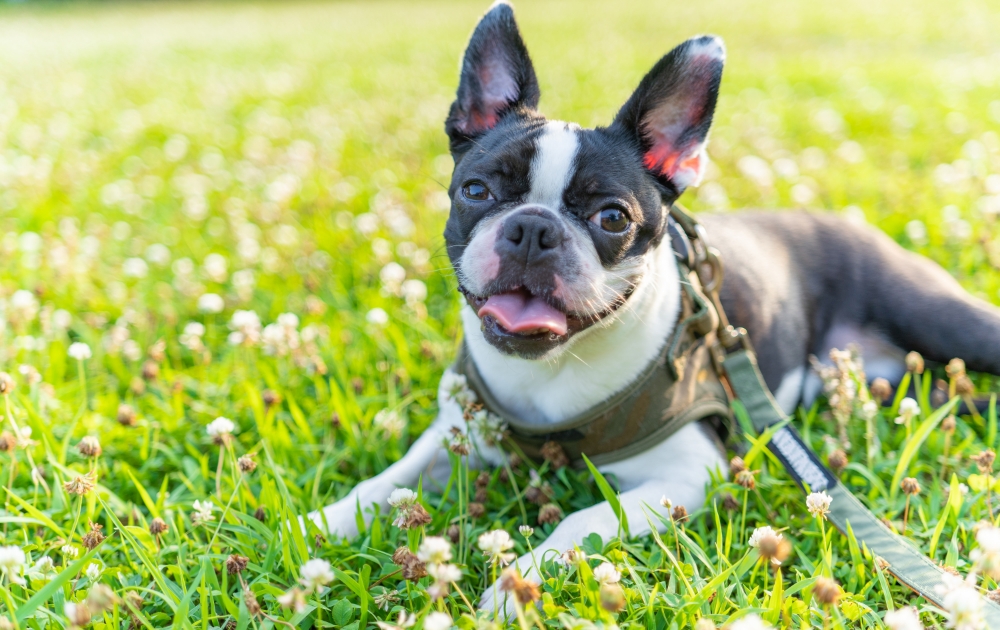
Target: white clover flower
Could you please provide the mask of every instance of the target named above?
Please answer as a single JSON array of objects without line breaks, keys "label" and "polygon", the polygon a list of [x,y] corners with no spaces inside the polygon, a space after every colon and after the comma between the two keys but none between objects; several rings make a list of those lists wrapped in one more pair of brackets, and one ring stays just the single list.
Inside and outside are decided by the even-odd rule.
[{"label": "white clover flower", "polygon": [[224,299],[219,295],[215,293],[205,293],[198,298],[197,307],[200,312],[212,314],[216,314],[222,312],[225,307]]},{"label": "white clover flower", "polygon": [[443,564],[429,564],[426,568],[428,574],[436,581],[444,583],[454,583],[460,580],[462,575],[462,570],[457,566],[453,564],[441,563]]},{"label": "white clover flower", "polygon": [[32,580],[42,580],[50,578],[55,572],[55,564],[51,557],[47,556],[41,556],[30,568],[25,571],[25,576]]},{"label": "white clover flower", "polygon": [[976,537],[979,547],[970,551],[970,558],[980,572],[995,579],[1000,578],[1000,529],[988,524],[979,528],[976,533]]},{"label": "white clover flower", "polygon": [[451,616],[447,613],[434,611],[428,614],[424,620],[423,626],[424,630],[448,630],[452,627],[453,621]]},{"label": "white clover flower", "polygon": [[380,630],[405,630],[412,627],[416,624],[417,618],[416,614],[408,613],[404,610],[399,613],[398,620],[394,623],[379,621],[375,621]]},{"label": "white clover flower", "polygon": [[213,512],[215,508],[213,502],[207,500],[203,501],[195,500],[192,505],[194,511],[192,514],[192,519],[196,524],[208,522],[214,520]]},{"label": "white clover flower", "polygon": [[225,257],[217,253],[212,253],[205,257],[203,264],[203,269],[207,277],[214,282],[220,283],[226,280],[228,273],[228,262]]},{"label": "white clover flower", "polygon": [[402,282],[400,289],[400,294],[408,304],[412,305],[424,301],[427,297],[428,291],[425,283],[418,279],[409,279]]},{"label": "white clover flower", "polygon": [[920,414],[920,407],[918,402],[914,399],[910,397],[906,397],[900,402],[899,409],[899,415],[895,419],[895,424],[904,424]]},{"label": "white clover flower", "polygon": [[321,559],[312,559],[303,564],[300,570],[300,582],[308,592],[318,592],[324,587],[332,582],[335,578],[331,565],[328,561]]},{"label": "white clover flower", "polygon": [[366,319],[369,323],[379,327],[384,326],[389,323],[389,317],[386,311],[378,306],[369,310],[366,315]]},{"label": "white clover flower", "polygon": [[879,409],[879,405],[873,400],[867,400],[862,406],[862,413],[865,418],[868,419],[874,418],[877,413]]},{"label": "white clover flower", "polygon": [[425,563],[442,564],[450,561],[452,557],[451,544],[442,537],[434,536],[429,536],[424,538],[418,550],[417,555],[418,559]]},{"label": "white clover flower", "polygon": [[974,588],[961,588],[953,591],[944,598],[943,605],[948,613],[948,620],[947,627],[957,630],[981,630],[986,627],[983,612],[984,600]]},{"label": "white clover flower", "polygon": [[185,326],[183,330],[183,334],[188,335],[200,337],[206,333],[206,327],[202,323],[198,322],[188,322]]},{"label": "white clover flower", "polygon": [[372,421],[373,426],[377,427],[392,437],[399,437],[405,427],[405,421],[402,415],[398,411],[389,409],[383,409],[376,413]]},{"label": "white clover flower", "polygon": [[530,526],[526,524],[519,526],[519,533],[526,539],[531,537],[534,533],[534,529]]},{"label": "white clover flower", "polygon": [[236,426],[233,421],[225,417],[219,416],[206,427],[206,431],[209,437],[216,438],[233,434],[236,430]]},{"label": "white clover flower", "polygon": [[773,527],[767,526],[763,526],[754,529],[748,542],[750,547],[757,548],[761,539],[766,536],[775,536],[779,541],[782,539],[782,535],[774,531]]},{"label": "white clover flower", "polygon": [[389,505],[396,508],[401,508],[415,503],[417,499],[417,495],[413,490],[406,488],[398,488],[392,491],[388,499]]},{"label": "white clover flower", "polygon": [[829,513],[833,498],[824,491],[821,492],[814,492],[809,495],[806,500],[807,509],[812,516],[819,518],[826,519],[826,515]]},{"label": "white clover flower", "polygon": [[64,545],[60,548],[61,553],[68,558],[74,559],[78,557],[80,551],[75,547],[68,544]]},{"label": "white clover flower", "polygon": [[601,584],[614,584],[619,582],[621,578],[620,572],[610,562],[604,562],[593,570],[593,575],[596,581]]},{"label": "white clover flower", "polygon": [[448,369],[441,378],[440,389],[445,402],[455,401],[459,406],[463,408],[478,401],[474,391],[469,388],[467,378],[463,375],[458,374]]},{"label": "white clover flower", "polygon": [[101,573],[100,565],[93,563],[86,568],[85,574],[92,582],[98,579]]},{"label": "white clover flower", "polygon": [[70,357],[76,360],[81,361],[88,359],[92,357],[92,352],[90,346],[83,342],[74,342],[69,347],[67,352]]},{"label": "white clover flower", "polygon": [[672,508],[672,502],[666,495],[662,495],[660,501],[660,505],[664,508],[668,510]]},{"label": "white clover flower", "polygon": [[[497,414],[481,409],[472,414],[472,418],[469,422],[472,432],[484,444],[491,447],[498,447],[503,440],[507,431],[508,427],[507,423]],[[471,397],[466,399],[475,400],[475,395],[469,390]]]},{"label": "white clover flower", "polygon": [[749,614],[739,619],[728,626],[729,630],[772,630],[772,626],[766,622],[756,614]]},{"label": "white clover flower", "polygon": [[278,316],[276,322],[283,327],[293,329],[297,329],[299,322],[298,316],[293,313],[283,313]]},{"label": "white clover flower", "polygon": [[925,630],[920,621],[918,612],[913,606],[908,606],[896,610],[887,612],[884,617],[883,621],[889,630]]},{"label": "white clover flower", "polygon": [[478,541],[478,545],[490,563],[495,564],[505,565],[511,562],[514,558],[516,554],[508,552],[514,544],[510,536],[506,531],[497,529],[487,532],[479,536]]},{"label": "white clover flower", "polygon": [[25,552],[19,547],[15,546],[2,546],[0,549],[0,573],[6,576],[9,581],[17,584],[24,585],[25,581],[21,576],[26,560]]},{"label": "white clover flower", "polygon": [[260,341],[262,327],[260,319],[256,312],[251,310],[238,310],[233,313],[229,323],[229,328],[233,331],[228,338],[229,343],[233,345],[245,345],[249,346],[254,345]]},{"label": "white clover flower", "polygon": [[148,273],[148,265],[146,261],[141,258],[135,257],[128,258],[124,261],[122,270],[125,277],[138,278],[144,278]]}]

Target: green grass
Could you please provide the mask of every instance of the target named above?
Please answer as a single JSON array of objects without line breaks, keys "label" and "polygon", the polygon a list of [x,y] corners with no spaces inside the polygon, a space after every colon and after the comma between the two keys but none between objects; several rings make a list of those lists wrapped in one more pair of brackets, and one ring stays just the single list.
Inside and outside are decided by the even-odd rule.
[{"label": "green grass", "polygon": [[[0,294],[4,301],[0,367],[15,377],[2,428],[31,427],[31,444],[0,454],[0,542],[53,561],[52,572],[20,585],[0,581],[0,614],[31,628],[65,627],[64,603],[83,601],[98,581],[122,600],[93,621],[93,627],[272,627],[277,622],[359,628],[428,609],[427,580],[404,582],[390,555],[409,539],[383,514],[355,541],[279,533],[285,519],[326,504],[397,459],[434,416],[436,383],[459,338],[458,300],[441,243],[450,161],[442,129],[462,47],[485,3],[283,3],[32,4],[0,7]],[[607,122],[655,59],[688,36],[710,31],[726,38],[729,58],[710,148],[714,162],[707,183],[683,200],[695,210],[802,205],[867,219],[907,246],[939,261],[974,294],[1000,302],[1000,134],[1000,14],[988,2],[872,1],[747,3],[730,0],[661,4],[524,1],[517,12],[541,81],[543,113],[589,125]],[[655,539],[586,539],[589,561],[567,569],[543,558],[542,608],[524,622],[549,627],[690,627],[703,616],[720,625],[753,610],[775,625],[878,627],[883,612],[909,603],[922,609],[924,624],[944,626],[944,617],[882,572],[854,540],[826,529],[827,544],[788,475],[758,454],[757,493],[718,478],[686,524]],[[993,500],[970,457],[995,444],[996,418],[959,418],[953,437],[934,430],[918,449],[888,414],[879,415],[870,462],[864,421],[850,423],[851,463],[842,478],[874,511],[900,529],[905,497],[892,486],[893,477],[915,476],[924,488],[911,502],[906,537],[936,560],[968,574],[976,522],[989,518]],[[553,525],[537,526],[538,506],[527,502],[525,515],[510,485],[493,472],[486,487],[486,515],[469,521],[456,488],[422,488],[434,535],[461,521],[464,542],[496,527],[512,532],[519,554],[528,550],[516,528],[527,520],[538,544]],[[299,346],[290,351],[227,344],[233,312],[254,309],[265,325],[287,312],[297,314]],[[337,579],[299,613],[282,608],[276,599],[297,581],[301,564],[318,556],[334,566]],[[538,470],[564,514],[602,499],[588,472]],[[765,523],[783,531],[793,550],[777,578],[747,551],[750,532]],[[602,557],[621,569],[625,608],[615,614],[602,609],[592,571]],[[459,587],[470,600],[484,592],[492,571],[467,541],[453,551],[465,574]],[[825,454],[836,431],[826,402],[800,413],[795,424]],[[238,579],[223,568],[230,553],[250,558],[242,577],[267,616],[248,616]],[[845,590],[838,606],[822,608],[811,596],[815,576],[832,575]],[[219,415],[233,419],[239,429],[228,449],[213,445],[204,428]],[[434,605],[471,629],[474,614],[455,592]],[[66,493],[62,484],[93,468],[99,487],[81,498]],[[191,519],[194,500],[215,502],[214,520],[198,525]],[[104,453],[94,460],[80,455],[76,445],[87,434],[98,437]],[[82,545],[91,521],[109,537],[88,556]],[[223,296],[222,313],[201,312],[197,302],[205,292]],[[94,356],[80,363],[66,355],[74,341],[89,343]],[[190,321],[205,325],[204,349],[182,334]],[[372,598],[397,588],[400,599],[389,612],[378,608]],[[260,466],[241,476],[235,458],[250,452]],[[134,427],[116,421],[122,403],[137,411]],[[513,476],[523,493],[530,478],[525,464]],[[156,539],[148,530],[154,517],[170,527]],[[403,422],[374,421],[387,408]],[[732,513],[721,506],[728,494],[741,505]],[[281,401],[265,406],[264,391],[278,393]],[[407,277],[406,298],[392,275]],[[45,482],[33,480],[29,455]],[[972,488],[959,500],[959,481]]]}]

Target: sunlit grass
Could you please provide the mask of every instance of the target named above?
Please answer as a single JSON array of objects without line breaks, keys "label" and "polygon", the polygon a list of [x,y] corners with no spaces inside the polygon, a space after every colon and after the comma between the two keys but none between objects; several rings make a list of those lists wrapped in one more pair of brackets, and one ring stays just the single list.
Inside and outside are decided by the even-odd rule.
[{"label": "sunlit grass", "polygon": [[[463,44],[485,3],[374,3],[44,4],[0,7],[0,293],[3,303],[0,367],[16,384],[2,399],[0,543],[24,553],[24,570],[0,576],[0,615],[32,628],[67,626],[89,596],[94,627],[271,627],[284,623],[362,628],[411,610],[430,628],[429,610],[448,614],[464,629],[478,624],[470,607],[495,575],[476,543],[489,530],[508,531],[517,554],[541,542],[559,517],[603,498],[590,473],[525,464],[481,476],[456,466],[448,488],[422,487],[429,524],[403,532],[384,513],[354,541],[279,529],[290,518],[327,504],[396,459],[435,415],[437,382],[459,338],[458,301],[441,237],[451,163],[442,129]],[[683,200],[695,210],[803,206],[872,222],[908,247],[937,259],[977,295],[1000,302],[1000,134],[1000,15],[986,3],[868,2],[756,4],[711,0],[677,5],[526,2],[516,8],[541,81],[545,114],[590,125],[607,123],[650,65],[677,42],[704,31],[721,34],[728,44],[727,68],[710,148],[713,164],[706,182]],[[778,626],[878,627],[886,610],[914,604],[928,625],[946,623],[940,612],[899,585],[854,541],[809,514],[801,493],[762,450],[745,457],[755,488],[716,477],[705,506],[684,506],[690,515],[656,537],[583,541],[584,556],[539,558],[541,607],[526,607],[518,625],[684,628],[703,618],[721,626],[751,612]],[[954,432],[934,430],[927,399],[918,415],[898,426],[894,407],[866,422],[861,405],[800,411],[796,425],[825,458],[836,450],[836,413],[846,413],[851,449],[842,479],[901,532],[923,551],[967,576],[979,520],[992,518],[995,480],[969,458],[997,444],[995,414],[956,419]],[[430,601],[431,577],[406,581],[392,557],[401,544],[418,551],[422,536],[457,534],[451,560],[464,575],[442,600]],[[760,526],[772,526],[792,546],[778,571],[748,545]],[[910,497],[897,487],[906,476],[918,479],[922,491]],[[821,577],[837,581],[836,603],[824,600]],[[0,567],[21,563],[15,550],[0,549]],[[469,503],[481,504],[486,514],[471,519]],[[974,374],[974,385],[988,390],[991,380]],[[996,588],[992,577],[979,575],[982,589]]]}]

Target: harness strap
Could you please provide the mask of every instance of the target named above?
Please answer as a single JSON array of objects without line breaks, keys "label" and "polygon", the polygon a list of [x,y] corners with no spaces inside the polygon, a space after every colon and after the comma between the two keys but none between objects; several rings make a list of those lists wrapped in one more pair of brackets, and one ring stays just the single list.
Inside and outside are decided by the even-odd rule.
[{"label": "harness strap", "polygon": [[[889,563],[886,569],[900,581],[929,601],[942,607],[942,596],[935,588],[942,584],[944,571],[902,537],[894,533],[885,525],[842,484],[838,481],[800,437],[790,424],[786,424],[773,434],[769,446],[798,485],[806,491],[826,490],[833,499],[828,518],[840,532],[846,535],[849,531],[873,553]],[[722,363],[736,396],[745,407],[755,429],[759,433],[788,419],[777,405],[759,370],[753,350],[745,340],[744,347],[727,355]],[[987,627],[1000,629],[1000,606],[983,597],[985,603],[983,610]],[[745,331],[740,331],[740,335],[745,337]]]}]

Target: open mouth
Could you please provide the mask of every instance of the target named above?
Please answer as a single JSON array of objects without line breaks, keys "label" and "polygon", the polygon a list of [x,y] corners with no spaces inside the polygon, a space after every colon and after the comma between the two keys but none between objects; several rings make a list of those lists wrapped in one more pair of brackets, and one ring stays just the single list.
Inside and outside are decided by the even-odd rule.
[{"label": "open mouth", "polygon": [[476,296],[460,287],[468,302],[483,322],[494,325],[506,334],[526,338],[545,338],[551,340],[565,338],[594,324],[616,311],[628,298],[631,291],[622,296],[601,313],[591,315],[579,316],[568,312],[551,303],[543,297],[532,293],[524,287],[487,296]]}]

